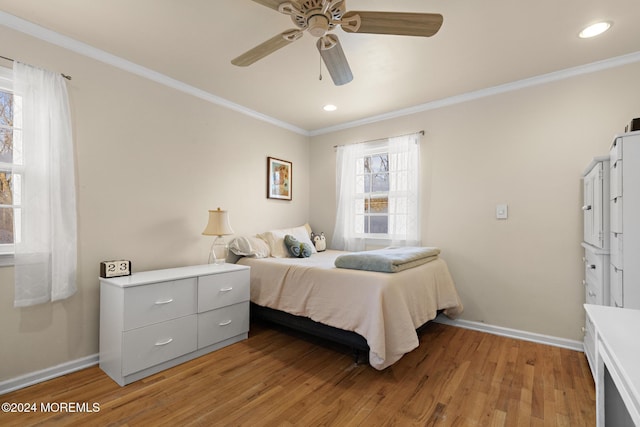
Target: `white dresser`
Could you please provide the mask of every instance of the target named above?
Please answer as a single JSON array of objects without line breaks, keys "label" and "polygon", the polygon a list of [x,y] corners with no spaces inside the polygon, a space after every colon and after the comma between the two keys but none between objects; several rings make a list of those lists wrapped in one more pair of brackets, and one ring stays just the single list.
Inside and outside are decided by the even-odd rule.
[{"label": "white dresser", "polygon": [[136,273],[129,276],[100,280],[100,368],[121,386],[247,338],[249,327],[249,267],[232,264],[193,266]]},{"label": "white dresser", "polygon": [[[609,225],[610,221],[609,212],[609,177],[610,169],[608,156],[594,158],[584,172],[582,177],[583,185],[583,204],[584,234],[582,246],[584,250],[583,258],[585,273],[583,283],[585,290],[585,303],[609,305],[609,252],[610,234]],[[594,326],[586,316],[584,331],[584,347],[592,372],[594,372]]]},{"label": "white dresser", "polygon": [[610,163],[611,179],[610,186],[611,238],[610,277],[611,281],[610,306],[640,309],[640,131],[617,136],[612,144],[610,152]]}]

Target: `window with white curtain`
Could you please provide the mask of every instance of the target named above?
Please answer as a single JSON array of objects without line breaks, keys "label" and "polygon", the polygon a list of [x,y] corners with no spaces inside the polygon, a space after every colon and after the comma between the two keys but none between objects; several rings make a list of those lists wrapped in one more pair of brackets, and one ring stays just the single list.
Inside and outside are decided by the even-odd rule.
[{"label": "window with white curtain", "polygon": [[0,265],[5,265],[13,262],[14,243],[20,239],[21,227],[20,219],[22,164],[22,149],[21,126],[22,98],[13,93],[13,81],[12,70],[0,66]]},{"label": "window with white curtain", "polygon": [[419,198],[420,172],[420,133],[364,143],[354,144],[337,147],[336,175],[337,213],[332,245],[336,249],[353,251],[364,250],[368,242],[375,245],[415,246],[420,244],[420,202]]},{"label": "window with white curtain", "polygon": [[3,99],[12,101],[12,122],[2,123],[4,134],[3,142],[10,142],[11,149],[4,148],[1,170],[7,202],[1,207],[13,217],[13,228],[7,223],[3,225],[5,244],[12,245],[13,255],[15,295],[14,307],[23,307],[67,298],[76,292],[77,248],[77,220],[74,157],[71,120],[66,83],[61,74],[14,62],[10,80],[11,90],[3,90]]}]

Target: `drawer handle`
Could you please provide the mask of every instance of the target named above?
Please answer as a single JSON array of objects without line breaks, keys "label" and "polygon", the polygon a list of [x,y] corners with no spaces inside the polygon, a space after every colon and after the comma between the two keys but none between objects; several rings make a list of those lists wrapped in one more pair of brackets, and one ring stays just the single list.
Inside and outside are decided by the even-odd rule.
[{"label": "drawer handle", "polygon": [[587,267],[588,268],[594,270],[596,269],[596,265],[592,264],[588,264]]},{"label": "drawer handle", "polygon": [[163,341],[159,341],[155,343],[155,346],[163,346],[168,344],[172,342],[173,340],[173,338],[168,338]]},{"label": "drawer handle", "polygon": [[219,326],[226,326],[232,323],[232,320],[229,320],[219,323]]},{"label": "drawer handle", "polygon": [[615,307],[620,308],[624,307],[623,306],[623,305],[617,303],[619,302],[615,302]]},{"label": "drawer handle", "polygon": [[592,209],[592,205],[586,205],[582,207],[582,209],[583,211],[587,211]]},{"label": "drawer handle", "polygon": [[592,297],[596,296],[596,293],[592,292],[594,291],[590,291],[589,290],[588,295]]},{"label": "drawer handle", "polygon": [[173,298],[172,298],[164,300],[158,301],[157,301],[153,304],[157,305],[161,305],[168,304],[172,302],[173,302]]},{"label": "drawer handle", "polygon": [[232,288],[234,287],[228,287],[224,288],[222,288],[221,287],[220,292],[228,292],[234,289]]}]

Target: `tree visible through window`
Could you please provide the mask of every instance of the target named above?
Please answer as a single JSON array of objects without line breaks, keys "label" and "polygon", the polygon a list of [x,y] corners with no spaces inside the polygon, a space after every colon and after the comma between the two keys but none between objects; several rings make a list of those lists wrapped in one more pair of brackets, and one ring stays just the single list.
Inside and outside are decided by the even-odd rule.
[{"label": "tree visible through window", "polygon": [[361,209],[357,210],[359,218],[356,219],[356,233],[384,234],[388,234],[388,203],[389,181],[389,157],[388,153],[378,153],[380,154],[371,155],[358,159],[357,190],[362,196],[362,200],[357,203],[362,203]]},{"label": "tree visible through window", "polygon": [[362,143],[338,146],[336,157],[336,190],[337,202],[336,219],[331,248],[352,251],[364,250],[368,241],[377,245],[385,244],[397,246],[415,246],[420,244],[420,152],[419,147],[420,133]]},{"label": "tree visible through window", "polygon": [[21,104],[20,99],[2,85],[0,89],[0,253],[11,253],[14,244],[19,237],[19,222],[16,217],[20,204],[20,189],[21,177],[19,171],[21,160],[21,142],[19,125]]}]

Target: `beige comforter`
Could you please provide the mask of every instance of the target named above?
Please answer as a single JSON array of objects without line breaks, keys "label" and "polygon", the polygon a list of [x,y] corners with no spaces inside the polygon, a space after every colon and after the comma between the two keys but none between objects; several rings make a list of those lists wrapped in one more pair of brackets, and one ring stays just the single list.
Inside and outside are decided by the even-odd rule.
[{"label": "beige comforter", "polygon": [[251,301],[259,305],[310,318],[315,321],[346,330],[355,331],[366,339],[370,349],[369,359],[371,366],[381,370],[398,361],[403,355],[417,347],[419,343],[416,328],[437,316],[437,310],[443,309],[447,316],[454,317],[462,312],[462,305],[445,261],[439,258],[425,264],[396,273],[385,273],[335,268],[334,259],[345,252],[329,250],[315,254],[308,258],[241,258],[237,263],[251,266]]}]

